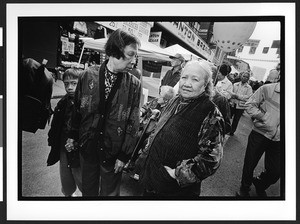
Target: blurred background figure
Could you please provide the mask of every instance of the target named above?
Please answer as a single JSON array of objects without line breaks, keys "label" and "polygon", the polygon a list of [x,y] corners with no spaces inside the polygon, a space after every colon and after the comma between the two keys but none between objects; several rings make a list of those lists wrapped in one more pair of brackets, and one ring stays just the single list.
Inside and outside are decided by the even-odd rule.
[{"label": "blurred background figure", "polygon": [[53,78],[52,74],[46,67],[47,60],[44,59],[42,63],[40,63],[35,60],[31,58],[25,58],[22,62],[20,71],[18,75],[21,83],[19,93],[20,101],[20,119],[23,132],[24,131],[35,133],[39,129],[45,129],[46,123],[50,121],[51,116],[53,112],[51,106],[51,98],[53,86]]},{"label": "blurred background figure", "polygon": [[251,87],[248,83],[250,77],[250,73],[248,72],[245,72],[241,73],[241,81],[233,84],[233,91],[231,94],[231,101],[230,99],[231,107],[231,114],[233,118],[232,122],[231,127],[230,135],[232,136],[236,130],[240,119],[244,111],[246,102],[250,97],[253,93],[253,91]]},{"label": "blurred background figure", "polygon": [[184,58],[181,54],[178,53],[174,56],[170,56],[171,60],[171,65],[173,68],[166,73],[161,82],[160,89],[159,87],[159,91],[160,93],[161,86],[167,85],[173,87],[177,84],[179,80],[183,65],[185,63],[185,59]]},{"label": "blurred background figure", "polygon": [[277,82],[280,78],[280,74],[278,70],[277,69],[274,69],[270,70],[269,74],[264,84],[274,83]]},{"label": "blurred background figure", "polygon": [[231,96],[229,92],[228,91],[232,92],[233,88],[232,82],[227,78],[227,76],[231,71],[231,67],[225,63],[221,65],[217,74],[217,82],[215,86],[215,90],[228,99],[230,99]]},{"label": "blurred background figure", "polygon": [[172,99],[175,95],[175,93],[173,87],[169,86],[161,86],[161,91],[159,95],[160,96],[149,101],[144,105],[142,106],[141,111],[141,118],[143,122],[140,123],[146,123],[152,114],[152,110],[156,109],[160,111],[164,110],[163,109],[170,99]]}]

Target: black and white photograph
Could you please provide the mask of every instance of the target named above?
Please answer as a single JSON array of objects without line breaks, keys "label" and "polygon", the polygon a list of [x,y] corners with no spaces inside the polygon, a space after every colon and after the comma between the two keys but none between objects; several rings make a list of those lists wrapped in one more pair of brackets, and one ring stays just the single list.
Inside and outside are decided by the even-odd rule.
[{"label": "black and white photograph", "polygon": [[[295,220],[296,186],[295,172],[296,166],[294,105],[295,95],[295,7],[293,3],[171,4],[130,4],[131,11],[125,10],[129,4],[7,4],[7,85],[6,89],[7,139],[6,186],[7,220],[238,220]],[[85,209],[77,213],[78,208]]]}]

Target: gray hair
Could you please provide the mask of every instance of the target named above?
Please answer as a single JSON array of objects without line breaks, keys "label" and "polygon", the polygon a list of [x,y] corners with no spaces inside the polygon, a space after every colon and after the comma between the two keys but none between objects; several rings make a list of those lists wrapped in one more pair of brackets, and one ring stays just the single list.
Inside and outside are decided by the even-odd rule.
[{"label": "gray hair", "polygon": [[175,92],[173,87],[165,85],[164,85],[162,86],[161,87],[161,97],[163,97],[165,99],[170,99],[174,97],[175,96]]},{"label": "gray hair", "polygon": [[205,91],[206,95],[212,98],[213,94],[212,74],[211,64],[208,61],[204,60],[199,60],[201,61],[196,60],[192,60],[188,62],[187,62],[185,66],[185,68],[189,66],[189,65],[196,64],[201,67],[204,71],[204,79],[205,83],[203,84],[207,87],[205,87]]},{"label": "gray hair", "polygon": [[280,77],[280,75],[279,71],[275,69],[271,69],[269,72],[269,74],[266,80],[267,81],[269,81],[273,83],[277,82]]}]

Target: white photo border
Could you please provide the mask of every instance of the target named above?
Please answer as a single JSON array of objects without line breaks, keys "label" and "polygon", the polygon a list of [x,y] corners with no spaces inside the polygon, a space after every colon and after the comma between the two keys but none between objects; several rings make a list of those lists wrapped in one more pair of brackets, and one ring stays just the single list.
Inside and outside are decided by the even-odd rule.
[{"label": "white photo border", "polygon": [[[6,45],[7,67],[7,105],[6,109],[7,121],[7,220],[249,220],[296,220],[296,145],[295,96],[295,42],[295,3],[220,3],[166,4],[130,4],[130,11],[123,9],[128,8],[128,4],[106,4],[7,4]],[[281,16],[285,16],[285,73],[288,77],[285,81],[286,90],[285,99],[285,117],[290,119],[285,119],[286,141],[286,165],[285,200],[281,201],[18,201],[18,125],[17,90],[16,85],[18,78],[17,74],[18,48],[18,17],[59,16],[70,16],[75,17],[86,16],[178,16],[186,16]]]}]

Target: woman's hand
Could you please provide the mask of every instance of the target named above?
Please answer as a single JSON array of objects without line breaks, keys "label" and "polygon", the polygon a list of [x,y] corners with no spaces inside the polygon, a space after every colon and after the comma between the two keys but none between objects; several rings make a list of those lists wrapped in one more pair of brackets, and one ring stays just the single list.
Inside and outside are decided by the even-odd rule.
[{"label": "woman's hand", "polygon": [[76,144],[74,139],[68,138],[66,142],[65,147],[67,151],[67,152],[71,152],[72,150],[76,150],[75,144],[76,146]]},{"label": "woman's hand", "polygon": [[120,160],[117,159],[115,163],[115,165],[114,169],[115,173],[121,172],[123,169],[125,165],[125,163]]}]

